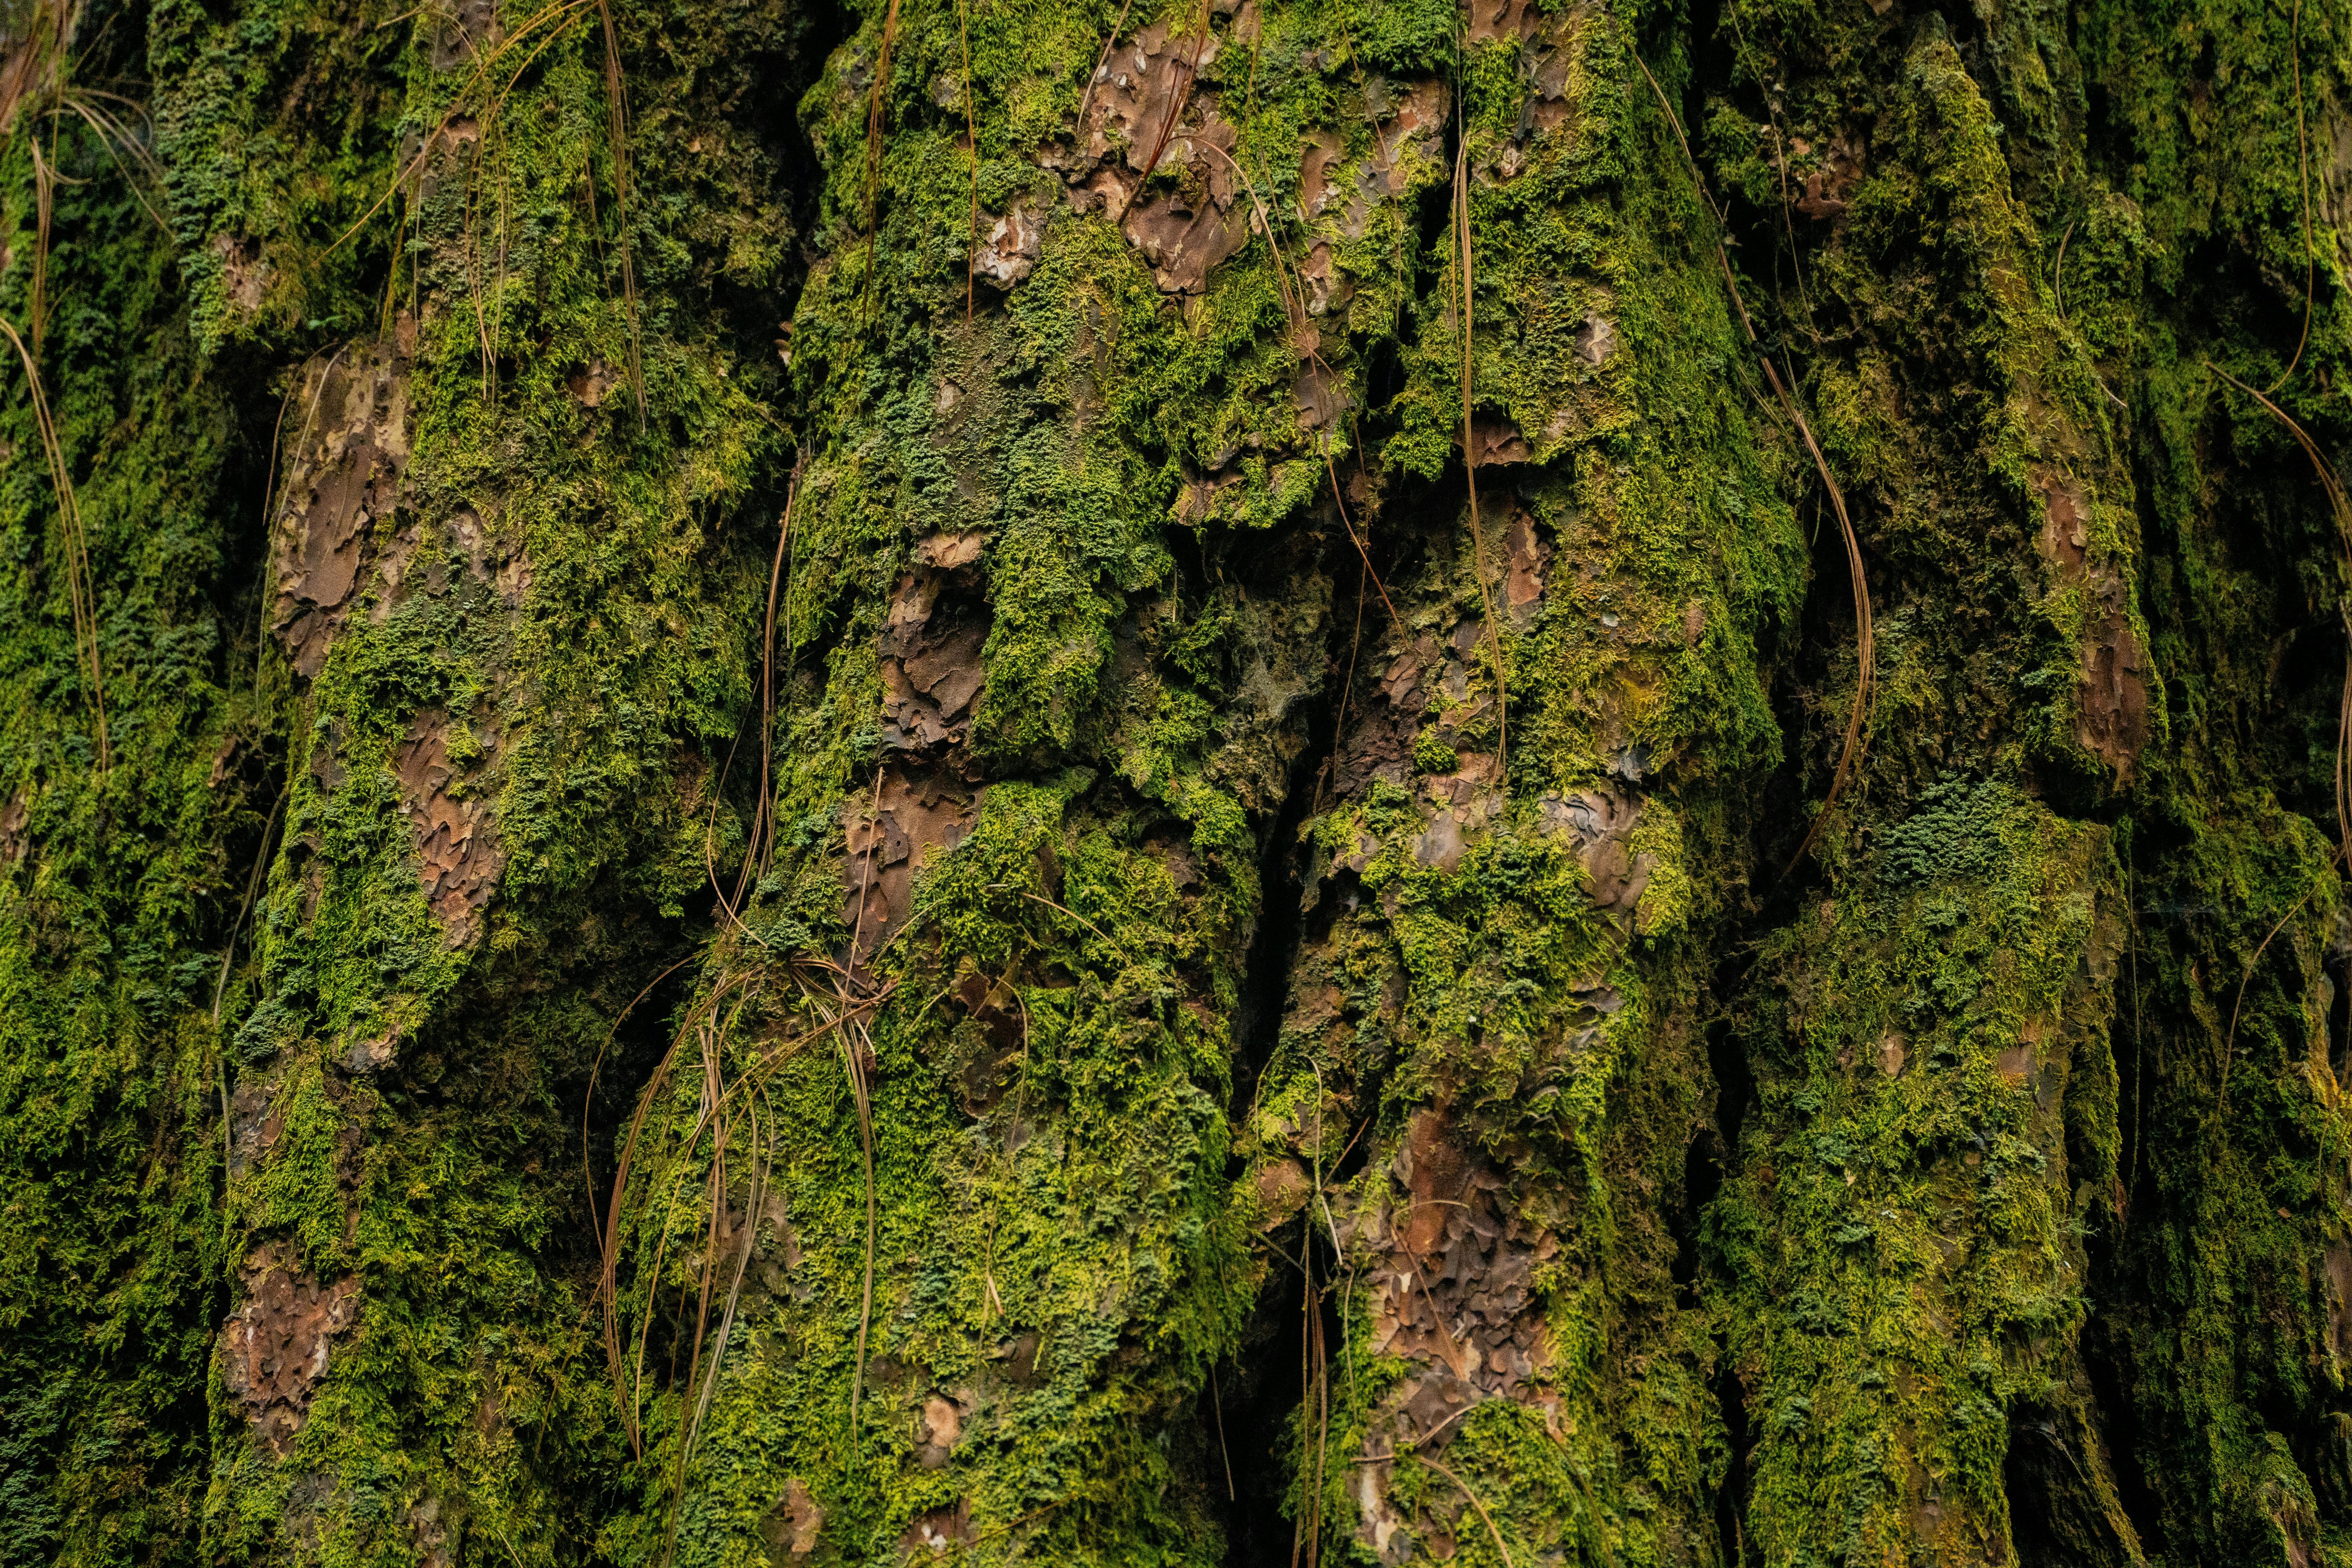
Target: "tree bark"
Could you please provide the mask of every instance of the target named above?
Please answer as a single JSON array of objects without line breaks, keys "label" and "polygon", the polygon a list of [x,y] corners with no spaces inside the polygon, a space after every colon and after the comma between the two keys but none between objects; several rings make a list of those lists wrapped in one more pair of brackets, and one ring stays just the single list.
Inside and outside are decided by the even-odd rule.
[{"label": "tree bark", "polygon": [[2352,1050],[2344,874],[2352,513],[2345,500],[2347,9],[2229,0],[1128,4],[919,0],[337,6],[32,0],[0,64],[0,1563],[392,1563],[2320,1564],[2352,1555]]}]

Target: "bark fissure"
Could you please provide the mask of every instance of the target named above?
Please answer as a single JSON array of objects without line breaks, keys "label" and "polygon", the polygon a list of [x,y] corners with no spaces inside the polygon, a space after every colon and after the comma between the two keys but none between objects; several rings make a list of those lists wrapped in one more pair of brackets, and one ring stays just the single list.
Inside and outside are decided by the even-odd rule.
[{"label": "bark fissure", "polygon": [[2352,1001],[2337,804],[2347,570],[2327,476],[2346,467],[2342,8],[2239,0],[1220,0],[400,6],[40,1],[0,22],[0,301],[26,371],[0,408],[0,1563],[637,1563],[2318,1564],[2352,1555]]}]

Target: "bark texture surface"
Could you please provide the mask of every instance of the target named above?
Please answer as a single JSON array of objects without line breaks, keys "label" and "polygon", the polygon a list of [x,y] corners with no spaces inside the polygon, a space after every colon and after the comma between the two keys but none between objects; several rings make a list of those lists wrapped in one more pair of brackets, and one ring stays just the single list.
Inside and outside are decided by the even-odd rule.
[{"label": "bark texture surface", "polygon": [[2338,0],[18,0],[0,19],[0,1564],[1591,1564],[2096,1568],[2352,1562],[2352,910],[2344,894],[2351,686],[2352,11]]}]

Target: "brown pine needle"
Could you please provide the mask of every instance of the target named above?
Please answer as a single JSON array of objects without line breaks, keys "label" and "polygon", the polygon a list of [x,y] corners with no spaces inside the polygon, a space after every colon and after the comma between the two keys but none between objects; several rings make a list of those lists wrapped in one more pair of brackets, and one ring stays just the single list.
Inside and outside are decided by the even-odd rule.
[{"label": "brown pine needle", "polygon": [[605,72],[620,260],[628,335],[630,381],[641,426],[646,415],[629,212],[630,190],[626,95],[614,23],[609,0],[595,0],[603,28],[605,49]]},{"label": "brown pine needle", "polygon": [[974,312],[979,205],[977,189],[978,151],[973,103],[974,89],[970,59],[968,18],[965,0],[957,0],[962,81],[962,93],[967,122],[967,140],[969,144],[970,197],[970,232],[967,260],[967,327],[972,323]]},{"label": "brown pine needle", "polygon": [[1458,1475],[1433,1456],[1423,1454],[1416,1456],[1421,1461],[1454,1484],[1486,1525],[1502,1557],[1507,1568],[1513,1568],[1513,1561],[1501,1533],[1493,1518],[1475,1494]]},{"label": "brown pine needle", "polygon": [[1456,144],[1454,230],[1458,245],[1458,275],[1462,350],[1460,388],[1465,468],[1474,556],[1473,563],[1488,634],[1489,652],[1497,689],[1497,766],[1507,781],[1507,684],[1498,622],[1488,585],[1475,474],[1477,464],[1472,425],[1474,361],[1472,315],[1475,297],[1466,162],[1467,129],[1465,121]]},{"label": "brown pine needle", "polygon": [[[427,136],[418,153],[398,170],[379,197],[327,248],[330,256],[356,234],[401,191],[436,150],[441,136],[459,119],[469,93],[487,80],[489,67],[521,42],[522,38],[543,23],[561,17],[567,24],[583,11],[591,0],[558,0],[516,26],[494,49],[478,55],[473,74],[459,90],[432,134]],[[560,27],[529,57],[509,82],[507,91],[511,92],[514,79],[566,28]],[[490,100],[485,114],[495,115],[503,93]]]},{"label": "brown pine needle", "polygon": [[89,563],[86,535],[67,462],[34,357],[13,325],[0,318],[0,327],[17,353],[27,376],[30,397],[42,446],[57,492],[61,530],[67,558],[68,594],[74,622],[78,662],[89,681],[99,770],[102,776],[111,766],[104,705],[95,596]]},{"label": "brown pine needle", "polygon": [[33,260],[29,324],[33,345],[37,351],[42,346],[48,310],[46,284],[53,221],[55,127],[52,120],[51,157],[44,158],[37,133],[27,138],[34,170],[37,221],[36,248]]},{"label": "brown pine needle", "polygon": [[2308,342],[2314,300],[2315,262],[2311,219],[2308,166],[2308,143],[2305,101],[2300,77],[2300,0],[2295,0],[2293,15],[2291,59],[2297,119],[2299,180],[2306,278],[2302,327],[2297,347],[2289,365],[2267,390],[2273,395],[2294,376]]},{"label": "brown pine needle", "polygon": [[1201,36],[1189,60],[1179,54],[1171,63],[1171,78],[1181,78],[1181,85],[1171,95],[1171,107],[1158,132],[1150,152],[1142,167],[1141,181],[1148,181],[1158,167],[1181,116],[1188,106],[1192,88],[1195,83],[1201,57],[1205,53],[1212,31],[1208,0],[1203,0],[1200,15]]},{"label": "brown pine needle", "polygon": [[[97,135],[102,147],[122,174],[135,200],[165,235],[173,233],[169,223],[142,184],[139,176],[123,159],[126,149],[150,181],[160,184],[164,173],[156,159],[121,121],[119,118],[79,90],[68,90],[59,94],[59,103],[79,115]],[[53,131],[51,157],[54,162],[55,142]]]},{"label": "brown pine needle", "polygon": [[862,311],[866,327],[872,324],[880,180],[887,106],[886,97],[898,25],[899,0],[890,0],[885,14],[874,80],[869,98],[866,147],[866,227]]},{"label": "brown pine needle", "polygon": [[[1242,182],[1266,237],[1276,266],[1277,284],[1286,310],[1286,318],[1295,334],[1305,319],[1299,290],[1293,288],[1286,267],[1286,259],[1269,213],[1248,174],[1238,162],[1211,142],[1202,142],[1199,147],[1222,158]],[[1348,516],[1327,442],[1322,453],[1332,485],[1340,521],[1393,625],[1402,636],[1404,625],[1370,561],[1365,540],[1360,536]],[[1319,357],[1310,353],[1306,357],[1321,366]]]},{"label": "brown pine needle", "polygon": [[1085,117],[1090,103],[1094,83],[1102,73],[1120,31],[1124,28],[1133,0],[1123,0],[1120,11],[1110,30],[1106,35],[1097,65],[1087,78],[1078,109],[1076,128],[1076,137],[1082,153],[1086,133]]},{"label": "brown pine needle", "polygon": [[[1800,404],[1763,349],[1728,261],[1727,252],[1719,237],[1716,247],[1717,263],[1743,329],[1782,408],[1798,429],[1832,505],[1846,552],[1857,617],[1857,678],[1854,698],[1838,764],[1828,794],[1799,847],[1780,872],[1784,879],[1806,858],[1861,760],[1863,726],[1874,682],[1874,626],[1863,559],[1845,500]],[[1718,234],[1727,226],[1725,213],[1714,203],[1677,115],[1645,61],[1636,52],[1633,57],[1675,136],[1703,205],[1717,220]]]},{"label": "brown pine needle", "polygon": [[[2347,570],[2352,568],[2352,500],[2308,433],[2265,393],[2257,390],[2207,360],[2203,368],[2251,397],[2287,430],[2309,460],[2326,496]],[[2338,846],[2327,867],[2331,871],[2352,852],[2352,791],[2347,788],[2352,776],[2352,652],[2348,652],[2346,680],[2339,700],[2339,731],[2334,779],[2338,823]],[[2247,985],[2268,946],[2318,890],[2316,883],[2269,931],[2250,959],[2237,992],[2222,1050],[2218,1106],[2225,1110],[2235,1033]],[[2352,615],[2347,615],[2347,634],[2352,634]]]}]

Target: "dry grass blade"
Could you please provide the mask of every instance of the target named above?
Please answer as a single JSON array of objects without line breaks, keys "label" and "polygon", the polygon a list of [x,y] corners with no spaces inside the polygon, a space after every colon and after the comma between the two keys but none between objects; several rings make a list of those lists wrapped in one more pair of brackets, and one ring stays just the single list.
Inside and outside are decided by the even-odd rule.
[{"label": "dry grass blade", "polygon": [[[2226,1110],[2231,1071],[2234,1058],[2234,1037],[2245,994],[2252,978],[2273,940],[2307,906],[2322,884],[2314,883],[2269,930],[2245,966],[2234,1000],[2228,1030],[2221,1045],[2216,1116],[2217,1128]],[[2331,871],[2345,858],[2341,847],[2328,860],[2327,869]],[[2352,692],[2352,685],[2347,685],[2347,692]]]},{"label": "dry grass blade", "polygon": [[737,898],[739,904],[746,895],[752,865],[757,864],[758,875],[763,877],[772,862],[775,826],[771,793],[771,765],[773,749],[774,661],[777,615],[787,552],[793,540],[793,521],[803,462],[797,459],[788,482],[788,493],[768,593],[763,636],[761,795],[742,879],[739,880]]},{"label": "dry grass blade", "polygon": [[2202,366],[2221,379],[2252,397],[2289,432],[2312,465],[2328,501],[2332,516],[2338,527],[2338,542],[2344,551],[2344,564],[2352,572],[2352,500],[2348,500],[2346,489],[2309,434],[2265,393],[2259,391],[2207,360]]},{"label": "dry grass blade", "polygon": [[759,879],[765,876],[772,848],[775,825],[771,796],[774,689],[773,675],[774,642],[778,601],[790,544],[802,464],[797,460],[788,484],[787,503],[774,555],[764,621],[760,744],[761,776],[758,799],[732,893],[720,887],[717,873],[716,826],[738,743],[731,742],[712,793],[710,808],[706,820],[705,851],[707,874],[719,908],[740,936],[764,948],[766,942],[742,921],[740,912]]},{"label": "dry grass blade", "polygon": [[1431,1455],[1417,1455],[1420,1461],[1453,1483],[1461,1492],[1484,1522],[1503,1559],[1506,1568],[1513,1568],[1513,1561],[1501,1533],[1493,1518],[1478,1497],[1456,1473]]},{"label": "dry grass blade", "polygon": [[[1295,333],[1305,319],[1299,293],[1290,280],[1287,263],[1271,216],[1244,168],[1237,161],[1212,143],[1202,141],[1198,147],[1223,159],[1244,184],[1275,260],[1278,288],[1285,305],[1286,321]],[[1370,582],[1400,633],[1404,625],[1370,559],[1368,546],[1349,519],[1327,443],[1323,444],[1322,456],[1332,485],[1338,514]],[[1304,356],[1328,374],[1318,356],[1311,353]]]},{"label": "dry grass blade", "polygon": [[641,425],[646,415],[630,221],[630,163],[628,150],[626,94],[615,27],[609,0],[595,0],[605,45],[605,79],[619,242],[619,256],[627,324],[631,386]]},{"label": "dry grass blade", "polygon": [[[707,1026],[703,1033],[703,1112],[697,1124],[711,1123],[714,1136],[705,1195],[707,1212],[697,1312],[686,1385],[690,1390],[701,1388],[700,1366],[708,1329],[717,1261],[723,1243],[729,1187],[726,1157],[731,1125],[720,1110],[725,1096],[718,1034]],[[701,1401],[688,1424],[677,1450],[665,1532],[664,1565],[674,1558],[680,1508],[684,1496],[687,1470],[709,1389],[704,1389]],[[714,1386],[719,1367],[714,1359],[710,1381]]]},{"label": "dry grass blade", "polygon": [[26,374],[37,426],[56,489],[67,558],[69,601],[74,620],[78,662],[89,682],[99,769],[102,775],[111,765],[105,713],[95,596],[88,558],[86,535],[65,458],[35,358],[13,325],[0,318],[0,327],[17,353]]},{"label": "dry grass blade", "polygon": [[265,822],[263,836],[257,847],[240,907],[227,935],[210,1010],[211,1021],[216,1029],[221,1020],[223,1002],[238,937],[255,902],[268,860],[269,846],[288,792],[282,784]]},{"label": "dry grass blade", "polygon": [[735,1240],[736,1264],[713,1350],[709,1373],[702,1383],[693,1415],[682,1444],[679,1469],[681,1497],[685,1473],[690,1462],[716,1389],[736,1315],[758,1223],[765,1204],[768,1166],[763,1155],[760,1122],[752,1101],[746,1101],[753,1153],[745,1223],[741,1235]]},{"label": "dry grass blade", "polygon": [[1454,212],[1457,255],[1458,307],[1462,345],[1460,393],[1465,472],[1474,553],[1474,574],[1478,586],[1493,670],[1497,687],[1497,765],[1507,780],[1507,680],[1497,620],[1487,580],[1475,479],[1476,457],[1472,425],[1474,363],[1472,318],[1475,301],[1474,256],[1468,202],[1467,126],[1464,121],[1457,135]]},{"label": "dry grass blade", "polygon": [[1208,0],[1203,0],[1199,16],[1200,37],[1189,60],[1180,54],[1171,60],[1171,78],[1181,79],[1170,95],[1171,106],[1156,134],[1152,147],[1142,166],[1141,181],[1148,181],[1158,167],[1179,121],[1189,104],[1191,93],[1196,81],[1200,59],[1205,52],[1212,30]]},{"label": "dry grass blade", "polygon": [[857,1451],[858,1418],[872,1315],[877,1237],[878,1207],[874,1152],[874,1125],[870,1087],[866,1077],[864,1058],[870,1049],[869,1037],[862,1024],[853,1024],[842,1031],[843,1053],[856,1108],[862,1146],[866,1221],[860,1319],[855,1348],[850,1408],[850,1432],[853,1458]]},{"label": "dry grass blade", "polygon": [[968,17],[965,0],[958,0],[958,13],[963,98],[967,124],[970,179],[970,233],[967,259],[967,327],[971,324],[975,312],[976,265],[979,206],[977,189],[978,151],[973,103],[973,86],[970,58]]},{"label": "dry grass blade", "polygon": [[[866,1220],[860,1320],[855,1348],[849,1415],[851,1450],[854,1463],[858,1448],[858,1420],[871,1321],[877,1232],[877,1199],[874,1157],[874,1134],[870,1089],[865,1075],[864,1059],[870,1051],[870,1039],[862,1024],[852,1020],[849,990],[857,979],[858,947],[879,843],[869,841],[861,873],[859,895],[846,959],[838,976],[835,999],[842,1008],[842,1049],[856,1112],[862,1146]],[[866,818],[878,840],[879,797],[886,774],[879,769]],[[891,16],[895,16],[897,0],[892,0]]]},{"label": "dry grass blade", "polygon": [[[477,55],[474,72],[454,96],[449,109],[408,163],[402,166],[373,203],[326,248],[329,256],[349,241],[408,184],[437,148],[443,136],[461,115],[470,94],[488,79],[489,68],[541,25],[560,20],[567,24],[583,14],[591,0],[558,0],[516,26],[493,49]],[[494,116],[499,104],[528,65],[565,30],[560,26],[525,61],[499,97],[492,99],[484,112]]]},{"label": "dry grass blade", "polygon": [[2293,377],[2308,343],[2314,300],[2315,261],[2311,221],[2306,114],[2300,76],[2300,0],[2295,0],[2293,15],[2290,58],[2293,72],[2298,144],[2299,183],[2305,268],[2305,294],[2301,331],[2296,349],[2289,365],[2267,391],[2274,394]]},{"label": "dry grass blade", "polygon": [[[2309,461],[2326,499],[2336,529],[2341,564],[2348,579],[2352,579],[2352,500],[2310,435],[2272,398],[2207,360],[2203,368],[2251,397],[2287,430]],[[2348,647],[2346,679],[2339,700],[2339,731],[2333,780],[2338,825],[2337,849],[2327,863],[2330,872],[2352,855],[2352,647]],[[2266,933],[2242,973],[2221,1050],[2218,1107],[2225,1111],[2235,1033],[2247,985],[2271,942],[2318,891],[2322,884],[2315,883]],[[2352,607],[2338,606],[2352,640]]]},{"label": "dry grass blade", "polygon": [[601,1236],[604,1225],[596,1211],[596,1196],[590,1147],[590,1125],[595,1090],[601,1075],[601,1066],[622,1023],[663,982],[699,954],[691,952],[659,973],[616,1014],[592,1062],[592,1067],[583,1098],[582,1127],[583,1168],[587,1185],[586,1193],[591,1227]]},{"label": "dry grass blade", "polygon": [[480,173],[488,150],[487,135],[475,141],[473,155],[473,178],[469,180],[461,242],[467,288],[477,334],[481,367],[482,399],[486,405],[496,399],[496,360],[486,306],[478,223],[481,206]]},{"label": "dry grass blade", "polygon": [[2054,311],[2063,325],[2065,319],[2063,292],[2064,259],[2071,237],[2079,221],[2079,217],[2070,220],[2062,236],[2053,269],[2053,282]]},{"label": "dry grass blade", "polygon": [[43,345],[47,314],[47,279],[53,223],[55,126],[52,121],[51,155],[45,159],[37,134],[27,138],[35,176],[37,234],[32,272],[29,323],[32,343],[37,353]]},{"label": "dry grass blade", "polygon": [[[643,1089],[618,1156],[601,1240],[601,1268],[598,1292],[604,1309],[605,1349],[632,1452],[643,1457],[642,1431],[637,1419],[637,1401],[631,1398],[624,1381],[618,1319],[618,1277],[621,1224],[631,1174],[646,1119],[658,1100],[688,1036],[699,1026],[727,993],[748,977],[740,974],[721,974],[709,994],[694,1005]],[[658,1274],[658,1252],[654,1274]]]},{"label": "dry grass blade", "polygon": [[[1874,630],[1873,612],[1862,554],[1843,492],[1832,477],[1821,448],[1792,393],[1784,385],[1769,355],[1761,358],[1769,383],[1794,420],[1829,496],[1845,550],[1857,619],[1857,686],[1836,770],[1822,806],[1780,874],[1785,878],[1805,858],[1859,763],[1862,751],[1862,729],[1874,683]],[[1723,258],[1725,274],[1729,277],[1727,258]]]},{"label": "dry grass blade", "polygon": [[[97,135],[100,142],[125,178],[135,200],[165,235],[173,233],[169,221],[141,184],[140,173],[160,185],[164,172],[147,147],[114,115],[79,89],[62,92],[58,101],[79,115]],[[125,151],[140,167],[136,173],[123,159]]]},{"label": "dry grass blade", "polygon": [[1118,37],[1124,28],[1133,0],[1123,0],[1120,11],[1110,30],[1107,33],[1095,68],[1087,76],[1078,108],[1076,128],[1076,137],[1078,145],[1083,148],[1087,132],[1085,120],[1096,80],[1102,76]]},{"label": "dry grass blade", "polygon": [[869,98],[866,156],[866,223],[862,314],[866,327],[872,322],[879,192],[887,88],[898,18],[899,0],[888,0],[883,25],[875,75]]},{"label": "dry grass blade", "polygon": [[1860,763],[1864,726],[1874,682],[1874,625],[1863,558],[1842,488],[1837,484],[1802,408],[1761,344],[1720,237],[1727,224],[1727,215],[1713,201],[1677,115],[1645,61],[1636,53],[1633,57],[1675,134],[1702,203],[1717,222],[1717,261],[1745,334],[1760,363],[1776,398],[1797,429],[1830,500],[1846,552],[1857,618],[1857,677],[1854,697],[1837,768],[1821,810],[1814,816],[1801,843],[1780,871],[1785,879],[1806,857]]}]

